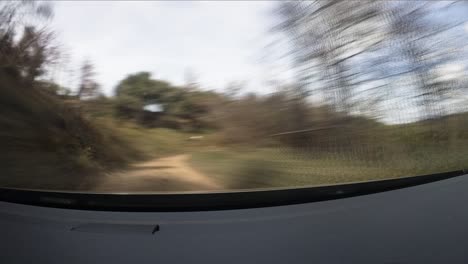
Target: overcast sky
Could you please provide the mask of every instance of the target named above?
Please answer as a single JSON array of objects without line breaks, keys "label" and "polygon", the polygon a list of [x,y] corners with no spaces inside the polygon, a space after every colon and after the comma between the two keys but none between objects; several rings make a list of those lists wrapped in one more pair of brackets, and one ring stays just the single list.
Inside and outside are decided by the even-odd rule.
[{"label": "overcast sky", "polygon": [[[71,63],[66,67],[62,66],[55,74],[61,83],[74,87],[78,78],[76,71],[80,62],[87,58],[95,64],[97,73],[97,80],[101,83],[106,94],[110,94],[117,82],[130,73],[141,71],[153,72],[155,78],[161,78],[177,84],[184,84],[184,74],[188,69],[197,75],[200,83],[207,88],[221,89],[231,80],[247,80],[251,90],[258,91],[265,90],[264,83],[271,67],[259,62],[267,43],[268,31],[273,25],[272,11],[275,2],[171,2],[167,1],[155,2],[55,2],[55,15],[51,25],[58,33],[58,38],[71,57]],[[75,77],[63,73],[63,70],[75,69]]]},{"label": "overcast sky", "polygon": [[[229,81],[244,80],[248,83],[248,91],[269,92],[265,82],[270,78],[288,79],[291,75],[287,62],[271,60],[275,62],[274,66],[261,58],[270,53],[265,47],[271,42],[271,35],[268,31],[275,25],[273,10],[276,2],[261,1],[253,2],[222,1],[214,2],[169,1],[151,2],[97,2],[79,1],[73,2],[54,2],[55,15],[51,26],[57,31],[59,40],[70,55],[70,63],[59,66],[54,75],[58,82],[67,87],[76,89],[79,80],[78,69],[84,59],[89,59],[96,65],[97,79],[106,94],[110,95],[118,82],[129,74],[141,71],[151,71],[155,78],[164,79],[176,84],[183,84],[185,72],[189,70],[197,76],[202,87],[210,89],[223,89]],[[437,70],[443,76],[453,78],[466,74],[467,66],[461,61],[454,64],[446,65]],[[450,13],[455,17],[464,17],[465,9],[455,9]],[[462,31],[468,32],[468,24],[460,26]]]}]

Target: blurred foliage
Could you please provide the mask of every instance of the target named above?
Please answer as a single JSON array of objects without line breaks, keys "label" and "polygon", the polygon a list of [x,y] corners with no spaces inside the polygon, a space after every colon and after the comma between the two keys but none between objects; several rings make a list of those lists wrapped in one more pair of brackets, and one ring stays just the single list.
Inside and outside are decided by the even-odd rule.
[{"label": "blurred foliage", "polygon": [[[78,188],[82,185],[90,184],[93,179],[88,179],[87,174],[94,174],[102,169],[121,167],[133,158],[137,157],[137,153],[132,146],[114,134],[84,117],[80,113],[63,102],[57,97],[41,89],[23,86],[18,80],[7,78],[5,74],[0,71],[0,125],[1,129],[0,138],[2,167],[2,175],[1,179],[3,186],[35,188],[43,187],[52,188]],[[62,175],[61,180],[58,175]]]},{"label": "blurred foliage", "polygon": [[53,13],[49,3],[45,2],[21,1],[4,1],[0,3],[0,67],[4,74],[21,77],[22,82],[26,82],[30,85],[40,77],[46,73],[48,67],[57,62],[60,54],[58,45],[54,42],[55,37],[53,32],[43,27],[39,28],[30,23],[26,18],[34,18],[38,20],[45,20],[52,16]]},{"label": "blurred foliage", "polygon": [[[381,2],[369,1],[358,4],[345,1],[292,1],[278,3],[277,17],[279,22],[276,28],[290,45],[296,79],[288,84],[275,85],[273,94],[245,93],[245,82],[231,82],[224,92],[206,91],[193,74],[187,73],[185,86],[177,86],[163,80],[154,79],[149,72],[139,72],[128,75],[118,83],[113,97],[100,94],[93,64],[87,60],[82,67],[79,87],[73,92],[45,78],[51,65],[55,64],[60,54],[51,31],[26,23],[24,17],[48,19],[53,12],[47,3],[26,1],[14,2],[0,2],[0,156],[2,173],[0,177],[3,186],[37,188],[90,189],[105,171],[125,168],[131,162],[185,152],[193,153],[192,165],[231,189],[329,184],[425,174],[466,168],[468,164],[468,116],[466,106],[452,109],[451,103],[466,93],[467,76],[449,79],[434,73],[438,68],[465,56],[457,39],[443,35],[458,25],[449,21],[429,19],[439,7],[428,2]],[[408,123],[405,118],[405,108],[416,108],[419,114]],[[397,118],[391,122],[385,121],[381,116],[386,106]],[[147,105],[161,105],[161,112],[144,110]],[[196,133],[197,141],[190,140]]]},{"label": "blurred foliage", "polygon": [[[144,125],[151,127],[165,127],[189,130],[199,130],[210,126],[207,116],[212,106],[219,97],[216,93],[189,88],[181,87],[176,87],[165,81],[152,79],[150,73],[146,72],[140,72],[129,76],[118,83],[116,90],[116,114],[122,118],[132,119]],[[153,113],[143,110],[143,106],[157,104],[162,106],[162,112]]]},{"label": "blurred foliage", "polygon": [[78,88],[78,92],[77,97],[81,99],[88,99],[97,97],[100,93],[100,85],[94,80],[96,74],[94,70],[94,65],[88,60],[86,60],[83,64],[81,68],[81,71],[80,84]]}]

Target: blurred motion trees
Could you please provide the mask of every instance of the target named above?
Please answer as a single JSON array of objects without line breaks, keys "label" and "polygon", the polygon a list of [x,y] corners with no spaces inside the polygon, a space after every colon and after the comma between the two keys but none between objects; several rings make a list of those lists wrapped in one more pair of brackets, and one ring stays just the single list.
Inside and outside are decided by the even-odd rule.
[{"label": "blurred motion trees", "polygon": [[[406,100],[418,100],[423,108],[421,112],[422,118],[439,116],[441,111],[440,107],[450,92],[461,87],[454,85],[444,85],[434,72],[439,67],[458,60],[465,43],[450,35],[450,31],[464,22],[441,19],[438,15],[444,12],[437,1],[362,1],[358,2],[340,1],[299,1],[281,3],[278,7],[279,22],[277,27],[291,43],[291,54],[294,59],[300,84],[312,94],[322,97],[326,103],[338,111],[350,114],[363,112],[359,109],[373,109],[389,100],[406,93]],[[403,92],[396,82],[405,88]]]},{"label": "blurred motion trees", "polygon": [[[235,81],[216,91],[206,90],[192,71],[185,71],[185,86],[153,78],[149,72],[143,71],[129,74],[117,83],[114,95],[102,95],[96,79],[95,66],[88,60],[83,63],[78,88],[71,92],[46,76],[60,58],[59,46],[55,43],[54,32],[41,24],[52,16],[49,2],[11,1],[0,3],[0,142],[3,148],[0,158],[6,162],[2,171],[21,176],[15,184],[26,184],[30,180],[26,175],[32,171],[38,172],[37,187],[50,175],[61,175],[69,171],[86,172],[121,166],[144,156],[142,152],[171,153],[181,151],[188,143],[180,139],[191,133],[215,135],[212,145],[235,152],[239,146],[252,152],[240,155],[229,153],[224,155],[238,157],[245,162],[235,174],[229,166],[226,171],[238,177],[232,182],[236,188],[266,186],[271,179],[281,174],[298,180],[299,184],[311,182],[306,176],[363,174],[370,177],[383,168],[389,171],[388,176],[457,169],[468,165],[468,107],[468,78],[463,66],[468,62],[467,37],[458,33],[465,20],[449,19],[448,10],[464,2],[445,5],[424,1],[278,1],[274,17],[278,20],[274,30],[286,44],[288,58],[292,58],[294,75],[287,83],[276,84],[272,93],[248,93],[245,82]],[[66,182],[61,183],[52,177],[59,187],[68,186]],[[462,65],[462,71],[454,72],[455,65]],[[216,152],[211,160],[224,156]],[[164,142],[179,142],[168,147]],[[177,140],[171,141],[171,135],[177,135]],[[154,148],[146,148],[153,143],[158,145]],[[128,142],[138,142],[136,148]],[[75,187],[81,184],[77,179]]]},{"label": "blurred motion trees", "polygon": [[[177,87],[165,81],[152,79],[150,73],[146,72],[139,72],[141,73],[132,74],[120,81],[116,88],[116,108],[118,116],[136,120],[142,124],[149,126],[155,126],[166,127],[190,130],[198,130],[211,126],[208,115],[217,98],[217,94],[209,91],[202,91],[191,86],[189,90],[184,87]],[[158,105],[161,109],[156,113],[150,113],[143,108],[148,105]]]},{"label": "blurred motion trees", "polygon": [[78,111],[71,107],[57,95],[65,89],[46,78],[47,73],[60,57],[58,46],[55,42],[53,31],[37,26],[53,14],[49,2],[15,1],[2,1],[0,5],[0,151],[1,168],[0,180],[3,186],[10,187],[72,189],[90,185],[94,181],[88,175],[109,167],[121,166],[131,160],[131,156],[135,154],[131,146],[126,145],[122,139],[112,134],[106,134],[103,128],[90,121]]},{"label": "blurred motion trees", "polygon": [[[456,33],[467,19],[450,19],[448,9],[454,6],[430,1],[290,1],[278,3],[277,12],[278,23],[275,28],[289,45],[289,55],[293,58],[297,84],[303,97],[311,96],[326,105],[332,112],[327,121],[335,126],[343,127],[341,131],[331,130],[324,138],[333,139],[332,153],[339,149],[347,149],[355,159],[363,153],[370,153],[363,156],[389,158],[397,152],[411,157],[429,145],[437,149],[455,153],[459,149],[449,149],[453,142],[461,139],[448,136],[448,116],[463,110],[451,108],[454,94],[466,94],[466,77],[445,73],[441,69],[466,62],[467,37]],[[392,116],[391,123],[408,122],[406,114],[410,109],[419,113],[412,114],[412,125],[390,126],[385,124],[383,116]],[[408,142],[417,138],[419,143],[415,145]],[[303,142],[313,141],[310,134]]]},{"label": "blurred motion trees", "polygon": [[81,76],[80,83],[77,96],[81,99],[85,99],[94,98],[99,95],[100,89],[99,85],[95,80],[95,73],[93,64],[88,60],[86,60],[81,67]]},{"label": "blurred motion trees", "polygon": [[[308,93],[319,93],[325,98],[325,102],[339,112],[351,113],[356,103],[357,86],[365,82],[370,74],[371,69],[366,69],[358,65],[362,63],[359,59],[374,51],[383,41],[379,27],[382,15],[380,7],[382,4],[378,1],[367,1],[358,3],[346,1],[300,1],[296,2],[286,2],[279,4],[278,11],[280,22],[276,29],[283,31],[291,41],[291,53],[295,60],[295,64],[298,70],[299,83],[304,91],[308,89]],[[310,88],[313,84],[314,88]]]},{"label": "blurred motion trees", "polygon": [[388,78],[388,75],[401,79],[405,77],[408,81],[407,85],[411,93],[409,100],[414,99],[420,107],[420,114],[422,118],[437,118],[446,114],[443,108],[445,101],[461,86],[455,85],[455,79],[448,78],[437,73],[437,69],[452,63],[457,63],[462,53],[463,42],[454,37],[449,37],[453,29],[462,23],[448,19],[438,19],[436,15],[444,11],[434,2],[398,2],[398,4],[388,4],[383,8],[388,17],[386,45],[382,52],[385,61],[380,60],[382,64],[380,67],[384,73],[383,77]]},{"label": "blurred motion trees", "polygon": [[22,80],[31,84],[46,72],[45,68],[58,60],[59,56],[59,51],[58,46],[54,44],[54,34],[45,27],[39,28],[29,23],[26,18],[47,19],[52,16],[52,10],[49,3],[43,2],[21,1],[16,2],[8,1],[0,3],[0,63],[2,70],[9,73],[10,75],[21,76]]}]

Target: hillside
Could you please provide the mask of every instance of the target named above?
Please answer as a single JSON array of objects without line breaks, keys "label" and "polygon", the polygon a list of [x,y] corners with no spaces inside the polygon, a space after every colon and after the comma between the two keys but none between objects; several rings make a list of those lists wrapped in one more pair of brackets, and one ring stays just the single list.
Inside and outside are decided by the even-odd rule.
[{"label": "hillside", "polygon": [[33,87],[26,87],[12,78],[6,78],[4,74],[0,81],[0,142],[2,149],[0,156],[2,172],[0,178],[3,187],[13,187],[67,189],[83,188],[92,183],[94,175],[105,168],[122,166],[137,156],[137,152],[123,140],[110,133],[105,133],[104,129],[83,117],[77,110],[72,109],[61,102],[54,96]]}]

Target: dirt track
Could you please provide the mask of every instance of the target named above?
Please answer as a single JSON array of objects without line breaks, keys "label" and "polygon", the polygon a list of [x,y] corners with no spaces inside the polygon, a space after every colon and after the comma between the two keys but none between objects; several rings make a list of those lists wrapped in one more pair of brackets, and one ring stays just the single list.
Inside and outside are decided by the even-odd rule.
[{"label": "dirt track", "polygon": [[111,173],[102,178],[95,188],[96,191],[123,192],[141,192],[164,191],[188,191],[217,190],[222,189],[222,186],[193,168],[187,162],[190,156],[186,154],[182,154],[136,164],[132,166],[127,170]]}]

